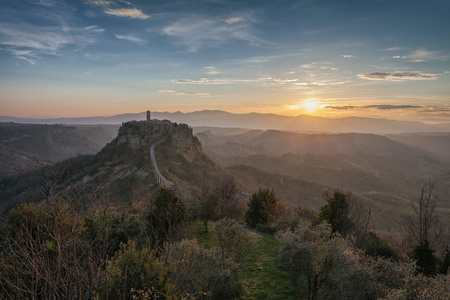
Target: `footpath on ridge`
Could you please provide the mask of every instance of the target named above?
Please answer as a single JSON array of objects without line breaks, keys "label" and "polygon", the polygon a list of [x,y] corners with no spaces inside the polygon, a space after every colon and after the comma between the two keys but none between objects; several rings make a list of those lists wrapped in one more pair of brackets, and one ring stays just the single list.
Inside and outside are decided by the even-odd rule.
[{"label": "footpath on ridge", "polygon": [[164,142],[167,139],[163,139],[153,143],[150,147],[150,156],[152,164],[154,169],[155,175],[155,177],[158,182],[158,183],[167,188],[169,188],[173,186],[173,184],[166,179],[160,172],[155,158],[154,150],[155,146],[156,146]]}]

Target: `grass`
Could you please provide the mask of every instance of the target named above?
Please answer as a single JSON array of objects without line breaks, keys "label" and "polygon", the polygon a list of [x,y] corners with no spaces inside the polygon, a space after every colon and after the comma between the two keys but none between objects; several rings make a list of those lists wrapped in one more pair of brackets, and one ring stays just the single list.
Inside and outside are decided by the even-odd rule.
[{"label": "grass", "polygon": [[245,292],[241,299],[299,299],[291,284],[288,272],[281,264],[277,258],[275,252],[278,246],[278,242],[272,234],[259,233],[261,237],[258,242],[258,246],[254,253],[248,256],[241,264],[241,279],[243,280]]},{"label": "grass", "polygon": [[[288,272],[276,257],[276,250],[279,245],[273,234],[257,233],[261,237],[258,241],[257,246],[251,254],[244,258],[240,265],[240,278],[244,285],[244,292],[241,299],[299,299],[298,293],[293,288],[291,284]],[[205,234],[203,223],[199,221],[193,223],[195,234],[195,238],[202,244],[209,248],[214,247],[215,243],[215,237],[213,232],[214,222],[209,222],[208,227],[209,231]]]}]

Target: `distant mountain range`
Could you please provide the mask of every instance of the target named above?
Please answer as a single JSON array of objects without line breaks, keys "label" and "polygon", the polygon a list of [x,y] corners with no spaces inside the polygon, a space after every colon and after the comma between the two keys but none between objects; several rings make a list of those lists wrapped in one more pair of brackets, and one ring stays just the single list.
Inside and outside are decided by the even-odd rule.
[{"label": "distant mountain range", "polygon": [[[166,119],[173,122],[186,123],[193,127],[198,126],[229,127],[255,129],[270,129],[307,132],[334,132],[383,133],[432,132],[450,132],[450,123],[432,124],[428,124],[412,121],[401,121],[385,119],[355,117],[335,118],[337,119],[305,115],[293,116],[285,116],[273,114],[262,114],[258,113],[236,114],[218,110],[213,111],[209,110],[204,110],[187,113],[177,112],[152,112],[151,117],[157,119]],[[58,119],[36,119],[20,118],[5,116],[0,116],[0,122],[32,123],[37,124],[82,124],[86,125],[101,124],[120,124],[127,121],[134,120],[145,120],[146,116],[145,112],[140,113],[129,113],[106,117],[56,118]]]}]

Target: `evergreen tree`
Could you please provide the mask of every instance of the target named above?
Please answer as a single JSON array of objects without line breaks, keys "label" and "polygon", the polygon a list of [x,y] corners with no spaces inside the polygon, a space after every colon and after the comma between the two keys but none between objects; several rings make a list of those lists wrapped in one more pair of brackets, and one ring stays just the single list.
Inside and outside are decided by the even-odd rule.
[{"label": "evergreen tree", "polygon": [[161,188],[159,194],[153,203],[152,208],[148,217],[148,228],[153,239],[153,246],[157,247],[161,246],[166,241],[173,240],[177,233],[180,227],[185,221],[187,217],[187,213],[185,205],[182,201],[176,194],[174,190]]},{"label": "evergreen tree", "polygon": [[248,204],[248,209],[245,215],[245,220],[248,225],[254,228],[259,224],[268,224],[276,216],[278,203],[279,201],[276,196],[274,190],[264,189],[260,188],[257,193],[253,193]]},{"label": "evergreen tree", "polygon": [[416,261],[416,271],[428,276],[434,275],[436,270],[436,259],[434,255],[434,250],[431,249],[428,241],[424,240],[420,245],[415,247],[412,254],[412,258]]},{"label": "evergreen tree", "polygon": [[318,218],[321,220],[328,222],[331,226],[333,233],[338,232],[342,234],[347,229],[351,226],[351,221],[348,216],[349,210],[349,206],[346,195],[338,191],[335,191],[332,196],[327,198],[327,204],[321,207]]}]

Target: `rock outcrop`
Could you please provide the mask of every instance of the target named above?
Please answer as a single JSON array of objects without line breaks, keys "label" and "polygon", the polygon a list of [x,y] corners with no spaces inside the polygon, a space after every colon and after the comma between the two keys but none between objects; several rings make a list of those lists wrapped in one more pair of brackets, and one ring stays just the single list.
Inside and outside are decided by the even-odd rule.
[{"label": "rock outcrop", "polygon": [[132,121],[123,123],[119,130],[118,139],[118,144],[120,145],[125,143],[134,149],[138,148],[144,144],[142,143],[147,143],[151,140],[155,140],[159,138],[166,138],[172,141],[173,144],[178,147],[194,149],[201,149],[201,145],[198,139],[194,137],[192,129],[186,124],[180,124],[174,123],[168,120],[158,120],[143,121]]}]

